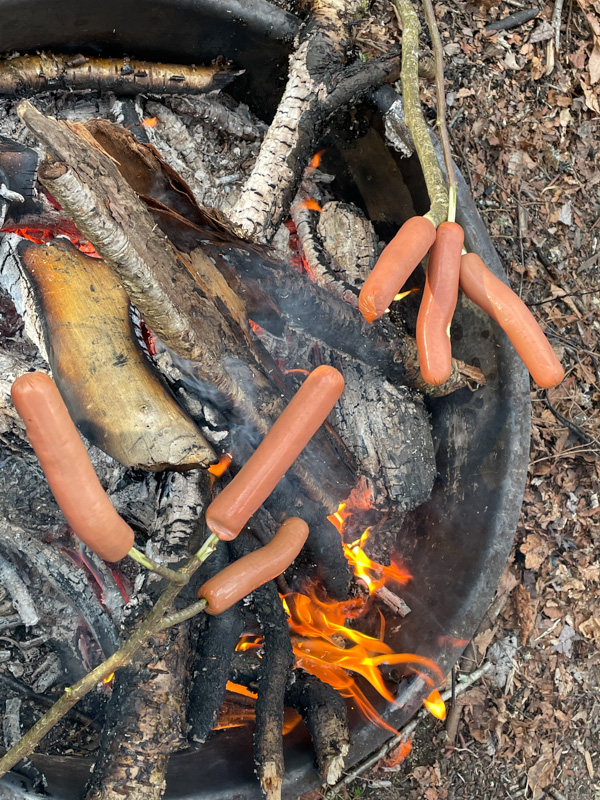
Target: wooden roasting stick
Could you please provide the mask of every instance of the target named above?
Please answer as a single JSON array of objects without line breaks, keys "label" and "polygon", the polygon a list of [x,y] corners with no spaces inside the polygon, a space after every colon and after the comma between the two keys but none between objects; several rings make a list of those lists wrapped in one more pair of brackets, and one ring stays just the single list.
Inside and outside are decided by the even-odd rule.
[{"label": "wooden roasting stick", "polygon": [[94,90],[114,91],[118,95],[130,96],[142,93],[169,94],[189,94],[222,89],[241,72],[230,71],[220,66],[199,67],[119,59],[86,57],[81,55],[66,55],[43,53],[37,55],[26,55],[0,61],[0,95],[20,96],[52,90],[65,89],[73,91]]}]

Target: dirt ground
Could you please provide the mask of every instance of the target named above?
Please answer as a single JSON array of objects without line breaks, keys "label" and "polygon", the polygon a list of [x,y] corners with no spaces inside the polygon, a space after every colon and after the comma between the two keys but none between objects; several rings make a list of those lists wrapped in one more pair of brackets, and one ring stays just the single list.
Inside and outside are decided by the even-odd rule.
[{"label": "dirt ground", "polygon": [[[542,8],[536,19],[501,32],[485,32],[486,25],[528,7],[517,0],[485,0],[479,4],[450,0],[436,5],[446,58],[447,97],[455,158],[470,187],[515,289],[536,314],[567,370],[564,382],[548,393],[532,386],[533,427],[528,481],[514,548],[494,605],[459,667],[467,673],[491,658],[496,667],[463,695],[449,725],[430,719],[416,729],[411,754],[395,767],[387,761],[358,778],[336,797],[387,800],[539,799],[600,800],[600,479],[600,347],[600,2],[573,0],[563,5],[560,46],[550,72],[553,3]],[[423,94],[434,120],[434,93],[425,87]]]}]

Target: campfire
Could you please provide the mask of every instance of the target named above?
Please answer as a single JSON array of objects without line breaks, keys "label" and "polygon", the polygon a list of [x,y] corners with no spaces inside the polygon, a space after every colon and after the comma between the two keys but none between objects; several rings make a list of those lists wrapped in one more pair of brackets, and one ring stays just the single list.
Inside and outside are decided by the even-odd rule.
[{"label": "campfire", "polygon": [[[335,784],[344,766],[397,728],[424,700],[438,717],[445,713],[436,688],[468,639],[500,573],[521,487],[508,479],[514,459],[525,452],[526,418],[507,424],[522,376],[503,341],[468,304],[462,309],[457,328],[479,333],[458,345],[449,380],[436,387],[423,381],[412,336],[424,281],[418,274],[377,323],[369,325],[358,311],[360,289],[392,232],[413,214],[398,164],[370,110],[360,148],[332,130],[296,168],[295,190],[278,222],[265,211],[264,238],[240,196],[273,130],[228,91],[241,71],[221,64],[188,75],[183,67],[54,56],[15,64],[38,93],[19,105],[5,100],[0,127],[2,333],[4,502],[0,532],[0,600],[8,631],[17,630],[0,664],[6,749],[41,715],[40,703],[62,696],[92,673],[104,675],[40,744],[40,754],[19,765],[19,773],[39,788],[45,775],[60,796],[68,762],[84,784],[90,760],[95,762],[86,797],[159,797],[177,783],[168,764],[204,764],[206,778],[228,792],[233,780],[216,753],[243,747],[247,777],[252,763],[267,797],[281,796],[285,759],[296,790],[314,780],[313,760],[324,783]],[[15,379],[51,375],[84,441],[91,465],[123,527],[118,543],[82,536],[87,497],[42,473],[8,394]],[[86,95],[46,90],[30,77],[52,62],[67,81],[82,63],[100,79]],[[261,558],[286,537],[307,538],[302,551],[261,586],[253,580]],[[164,619],[119,670],[103,669],[122,643],[136,636],[160,606]],[[380,177],[393,168],[405,203],[391,203],[387,220],[378,216]],[[240,599],[215,611],[226,569],[233,568]],[[344,386],[324,405],[323,369],[343,376]],[[457,587],[487,560],[489,570],[464,598]],[[494,420],[487,446],[468,453],[464,431],[480,437]],[[136,73],[144,85],[135,101],[123,82]],[[75,459],[69,466],[74,486],[88,467]],[[508,505],[507,517],[492,521],[488,508]],[[484,475],[476,503],[471,479]],[[278,437],[262,461],[269,437]],[[469,540],[484,530],[480,547]],[[188,90],[169,92],[172,81]]]}]

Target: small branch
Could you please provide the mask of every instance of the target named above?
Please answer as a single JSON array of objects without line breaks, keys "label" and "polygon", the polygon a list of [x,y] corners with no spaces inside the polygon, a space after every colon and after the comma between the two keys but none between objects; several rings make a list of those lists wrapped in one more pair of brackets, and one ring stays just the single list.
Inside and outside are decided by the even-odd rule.
[{"label": "small branch", "polygon": [[184,609],[164,616],[157,630],[159,632],[192,618],[205,609],[207,605],[207,601],[203,598]]},{"label": "small branch", "polygon": [[444,79],[444,63],[442,42],[437,24],[432,0],[422,0],[433,49],[436,90],[437,116],[437,124],[440,130],[440,137],[444,156],[449,196],[448,221],[455,221],[457,185],[455,169],[453,161],[447,121],[447,112]]},{"label": "small branch", "polygon": [[402,72],[401,77],[407,125],[411,133],[425,180],[430,201],[430,209],[426,216],[437,226],[447,219],[448,209],[448,196],[441,170],[439,166],[428,128],[423,115],[419,91],[419,38],[420,26],[418,18],[410,0],[392,0],[393,6],[402,23]]},{"label": "small branch", "polygon": [[405,601],[386,587],[382,586],[374,592],[375,597],[389,607],[393,612],[402,617],[405,617],[412,611]]},{"label": "small branch", "polygon": [[105,58],[90,58],[80,55],[57,55],[43,53],[39,55],[28,55],[0,61],[0,95],[21,96],[52,90],[65,89],[73,91],[81,91],[93,89],[113,91],[120,96],[130,96],[142,93],[167,94],[185,94],[214,91],[223,88],[235,77],[242,73],[224,70],[220,67],[199,67]]},{"label": "small branch", "polygon": [[[22,759],[29,755],[41,740],[64,715],[99,683],[109,677],[112,673],[128,664],[147,639],[157,631],[166,613],[182,588],[182,584],[171,583],[167,587],[146,619],[119,650],[74,685],[66,688],[62,696],[38,721],[23,737],[18,744],[11,748],[0,761],[0,778]],[[186,584],[217,544],[217,537],[211,534],[199,552],[193,556],[181,570],[181,575],[186,577]],[[201,559],[200,552],[206,555]]]},{"label": "small branch", "polygon": [[128,553],[131,558],[142,566],[151,571],[155,572],[173,583],[184,585],[187,583],[187,579],[180,572],[156,563],[134,547],[132,547]]}]

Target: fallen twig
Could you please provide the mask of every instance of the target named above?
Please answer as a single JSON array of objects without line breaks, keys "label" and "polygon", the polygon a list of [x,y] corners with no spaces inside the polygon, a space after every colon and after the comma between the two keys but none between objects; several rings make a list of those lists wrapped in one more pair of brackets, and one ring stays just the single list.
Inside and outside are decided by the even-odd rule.
[{"label": "fallen twig", "polygon": [[502,30],[507,30],[524,24],[537,17],[540,12],[540,8],[532,8],[528,9],[524,9],[509,15],[486,26],[483,32],[492,32]]},{"label": "fallen twig", "polygon": [[[402,742],[407,741],[422,720],[426,718],[429,712],[422,708],[410,722],[399,731],[397,735],[388,740],[374,753],[358,765],[333,787],[326,796],[326,800],[333,800],[343,788],[347,786],[356,778],[378,763],[385,755]],[[458,697],[474,684],[480,680],[493,666],[492,662],[488,662],[477,670],[470,674],[466,680],[459,682],[456,688],[455,696]],[[452,695],[451,689],[440,694],[442,698],[446,703]],[[415,682],[420,681],[425,686],[421,679],[417,678]]]}]

